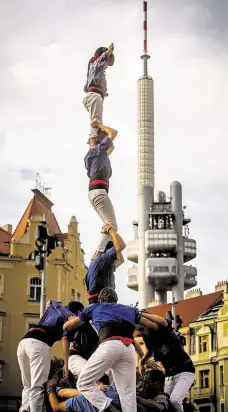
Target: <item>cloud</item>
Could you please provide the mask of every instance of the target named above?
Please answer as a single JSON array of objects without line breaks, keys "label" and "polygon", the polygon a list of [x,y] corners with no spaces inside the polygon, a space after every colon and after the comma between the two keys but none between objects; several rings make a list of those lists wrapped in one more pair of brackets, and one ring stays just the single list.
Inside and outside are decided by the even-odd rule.
[{"label": "cloud", "polygon": [[[0,170],[2,178],[0,183],[1,203],[0,219],[2,223],[11,222],[16,225],[31,197],[30,191],[37,171],[52,189],[52,198],[55,203],[54,210],[62,230],[66,230],[71,215],[76,215],[80,227],[82,245],[89,259],[99,238],[101,223],[89,204],[87,196],[87,177],[84,169],[83,158],[87,149],[86,143],[89,129],[89,118],[82,104],[84,85],[88,60],[98,46],[115,42],[116,65],[107,71],[109,95],[104,104],[104,121],[119,130],[115,151],[112,155],[113,175],[111,182],[110,195],[116,210],[121,235],[128,241],[133,237],[131,221],[137,217],[137,79],[142,72],[142,62],[139,57],[142,51],[142,23],[143,17],[140,1],[92,0],[79,3],[72,0],[48,0],[43,4],[26,0],[0,2],[1,23],[0,28],[0,133],[1,155]],[[172,5],[166,1],[148,2],[148,41],[150,53],[149,70],[153,76],[155,92],[155,142],[156,190],[168,190],[172,179],[183,182],[183,202],[187,204],[192,220],[190,227],[192,235],[198,241],[198,258],[191,263],[198,267],[200,285],[207,291],[211,290],[216,281],[222,279],[225,273],[224,248],[227,230],[226,215],[228,169],[226,160],[228,149],[227,141],[228,73],[228,56],[227,49],[228,33],[226,24],[228,11],[226,2],[220,1],[173,0]],[[138,296],[125,288],[129,262],[117,271],[117,286],[121,301],[134,304]]]}]

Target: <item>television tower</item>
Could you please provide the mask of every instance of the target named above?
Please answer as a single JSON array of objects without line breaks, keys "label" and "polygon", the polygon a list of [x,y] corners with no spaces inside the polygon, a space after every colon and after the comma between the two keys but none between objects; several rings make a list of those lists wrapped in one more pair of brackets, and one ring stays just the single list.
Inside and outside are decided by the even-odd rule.
[{"label": "television tower", "polygon": [[[146,308],[150,302],[159,304],[167,302],[167,291],[172,289],[173,299],[177,301],[184,298],[184,290],[192,287],[197,284],[196,278],[197,274],[196,268],[189,266],[184,266],[184,263],[196,257],[196,241],[188,238],[189,232],[188,224],[192,221],[185,216],[182,206],[182,188],[180,182],[173,182],[170,187],[170,201],[166,201],[166,196],[164,192],[158,192],[158,200],[154,202],[154,190],[155,186],[154,173],[154,90],[152,77],[148,75],[148,61],[149,57],[147,46],[147,1],[143,1],[143,11],[144,15],[143,28],[144,34],[143,53],[141,57],[143,61],[143,74],[138,80],[138,221],[133,223],[135,231],[135,240],[128,242],[127,249],[128,259],[139,265],[128,270],[128,287],[138,291],[139,295],[139,308]],[[183,226],[185,227],[183,237]]]}]

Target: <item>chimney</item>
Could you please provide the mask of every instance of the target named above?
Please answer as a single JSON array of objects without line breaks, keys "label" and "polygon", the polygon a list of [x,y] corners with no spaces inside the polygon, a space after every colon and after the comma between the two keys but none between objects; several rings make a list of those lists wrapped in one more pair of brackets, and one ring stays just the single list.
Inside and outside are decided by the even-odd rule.
[{"label": "chimney", "polygon": [[10,224],[6,224],[3,226],[1,226],[1,230],[2,229],[9,233],[10,234],[12,234],[12,225]]},{"label": "chimney", "polygon": [[197,297],[202,296],[202,290],[201,292],[200,288],[195,288],[197,289],[193,289],[187,292],[185,298],[185,299],[189,299]]},{"label": "chimney", "polygon": [[223,281],[217,282],[217,283],[215,287],[215,292],[221,292],[219,291],[223,292],[228,293],[228,280]]},{"label": "chimney", "polygon": [[161,302],[157,300],[153,300],[148,303],[148,308],[151,307],[160,306],[161,304]]}]

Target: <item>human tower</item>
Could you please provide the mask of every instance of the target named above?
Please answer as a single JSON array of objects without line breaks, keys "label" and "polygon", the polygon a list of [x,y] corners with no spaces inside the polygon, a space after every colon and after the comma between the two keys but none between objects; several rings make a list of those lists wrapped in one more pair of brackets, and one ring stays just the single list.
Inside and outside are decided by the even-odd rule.
[{"label": "human tower", "polygon": [[[112,170],[109,156],[114,148],[113,142],[118,132],[112,128],[103,125],[102,119],[104,98],[108,96],[105,70],[114,64],[114,47],[112,43],[108,48],[100,46],[89,61],[85,89],[84,105],[89,113],[90,121],[89,149],[85,157],[85,166],[89,180],[89,201],[103,222],[100,239],[91,260],[85,280],[89,304],[85,309],[81,302],[71,301],[66,307],[53,300],[49,301],[44,315],[37,324],[32,325],[18,344],[17,356],[23,384],[21,412],[44,412],[49,404],[53,411],[84,412],[110,411],[135,412],[153,410],[171,411],[172,393],[175,395],[176,411],[182,412],[184,396],[194,380],[194,372],[192,363],[167,320],[146,311],[117,303],[118,299],[115,289],[115,270],[123,261],[122,252],[126,245],[118,233],[115,213],[109,195],[109,180],[112,174]],[[171,396],[164,394],[164,373],[158,369],[148,372],[144,381],[145,394],[136,398],[136,360],[135,351],[140,355],[142,370],[153,352],[154,359],[161,361],[166,369],[166,376],[176,377],[176,381],[169,381],[167,388]],[[54,343],[62,340],[64,367],[50,377],[50,367],[51,361],[50,350]],[[136,329],[144,338],[148,351],[144,354],[135,337]],[[45,388],[48,398],[48,404],[45,400]],[[165,352],[162,351],[166,343]]]}]

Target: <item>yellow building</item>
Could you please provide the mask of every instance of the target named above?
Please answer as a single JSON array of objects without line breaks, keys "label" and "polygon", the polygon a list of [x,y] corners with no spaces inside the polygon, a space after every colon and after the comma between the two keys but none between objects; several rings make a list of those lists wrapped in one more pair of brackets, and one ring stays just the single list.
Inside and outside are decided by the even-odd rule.
[{"label": "yellow building", "polygon": [[[78,230],[78,223],[73,215],[70,221],[67,233],[62,233],[52,210],[53,203],[42,193],[37,189],[33,189],[34,195],[13,234],[12,225],[6,225],[0,229],[0,410],[8,410],[3,405],[13,406],[13,398],[21,396],[21,382],[16,353],[19,341],[28,329],[30,324],[35,322],[39,319],[41,286],[41,278],[34,265],[34,261],[28,259],[29,255],[35,248],[37,226],[45,213],[47,217],[49,233],[57,235],[58,247],[47,257],[47,281],[46,286],[47,300],[54,299],[65,305],[71,300],[80,300],[83,304],[87,304],[84,282],[86,268],[84,262],[84,253],[81,248],[80,237]],[[52,356],[62,357],[61,343],[56,343],[52,350]]]},{"label": "yellow building", "polygon": [[[186,294],[186,299],[179,302],[175,308],[176,313],[180,315],[183,321],[183,325],[180,331],[186,338],[186,344],[185,349],[192,359],[195,366],[195,383],[188,396],[191,402],[197,407],[200,412],[228,412],[228,281],[216,283],[215,292],[205,295],[198,289],[190,291]],[[149,311],[161,316],[166,317],[167,312],[172,310],[172,305],[167,304],[148,308]],[[145,346],[143,342],[142,338],[137,338],[143,350],[145,350]]]},{"label": "yellow building", "polygon": [[194,363],[196,370],[195,377],[196,375],[195,384],[191,391],[191,398],[198,405],[201,412],[224,412],[228,411],[228,282],[219,282],[216,287],[216,291],[222,291],[223,295],[212,307],[197,318],[190,325],[191,340],[190,351],[190,355]]}]

